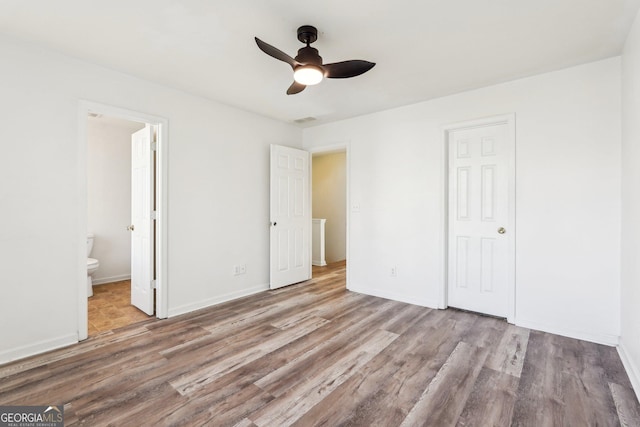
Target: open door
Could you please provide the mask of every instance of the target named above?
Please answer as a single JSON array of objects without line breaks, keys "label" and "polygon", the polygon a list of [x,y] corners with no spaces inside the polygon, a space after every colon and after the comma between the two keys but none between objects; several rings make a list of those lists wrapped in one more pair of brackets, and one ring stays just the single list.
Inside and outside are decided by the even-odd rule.
[{"label": "open door", "polygon": [[154,224],[152,218],[154,206],[153,193],[153,152],[152,148],[153,136],[153,126],[147,125],[146,127],[132,134],[132,154],[131,158],[132,166],[131,193],[132,201],[131,205],[132,213],[131,224],[129,228],[131,232],[131,304],[149,315],[154,314],[153,253],[154,237],[153,228]]},{"label": "open door", "polygon": [[271,145],[270,215],[271,219],[270,230],[270,288],[273,289],[311,279],[311,223],[312,225],[310,194],[310,154],[305,151],[277,145]]}]

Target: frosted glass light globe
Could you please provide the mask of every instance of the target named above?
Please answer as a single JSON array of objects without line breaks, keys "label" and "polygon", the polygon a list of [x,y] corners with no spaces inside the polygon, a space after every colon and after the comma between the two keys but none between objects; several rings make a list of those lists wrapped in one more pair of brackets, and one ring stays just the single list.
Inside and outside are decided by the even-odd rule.
[{"label": "frosted glass light globe", "polygon": [[294,80],[299,83],[308,86],[317,84],[321,82],[323,78],[323,71],[318,67],[311,65],[305,65],[297,68],[294,72]]}]

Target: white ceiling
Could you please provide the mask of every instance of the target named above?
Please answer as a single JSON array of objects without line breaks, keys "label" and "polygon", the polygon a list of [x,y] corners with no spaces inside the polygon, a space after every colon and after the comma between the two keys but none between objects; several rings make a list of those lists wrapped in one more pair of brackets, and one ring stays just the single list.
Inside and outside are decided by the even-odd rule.
[{"label": "white ceiling", "polygon": [[[640,4],[640,0],[320,0],[313,1],[286,0],[1,0],[0,5],[0,33],[46,46],[69,55],[283,121],[314,117],[318,120],[302,125],[308,126],[351,117],[618,55]],[[292,72],[289,66],[266,55],[257,48],[253,38],[258,37],[293,56],[302,45],[296,38],[296,28],[306,24],[317,26],[320,38],[314,45],[326,63],[352,59],[364,59],[378,63],[369,73],[350,79],[327,80],[296,95],[288,96],[284,93],[292,81]]]}]

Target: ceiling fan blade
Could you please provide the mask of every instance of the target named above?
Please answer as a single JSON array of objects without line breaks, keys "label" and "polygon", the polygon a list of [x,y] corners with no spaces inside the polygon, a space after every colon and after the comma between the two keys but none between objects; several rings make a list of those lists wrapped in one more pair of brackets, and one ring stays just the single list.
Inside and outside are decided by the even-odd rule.
[{"label": "ceiling fan blade", "polygon": [[327,78],[348,78],[360,75],[368,71],[377,64],[363,60],[349,60],[340,62],[323,65]]},{"label": "ceiling fan blade", "polygon": [[287,95],[291,95],[299,93],[303,91],[306,87],[306,85],[301,84],[295,81],[294,81],[287,91]]},{"label": "ceiling fan blade", "polygon": [[287,63],[293,68],[296,66],[300,65],[300,63],[290,56],[280,50],[261,40],[255,37],[255,41],[260,49],[267,54],[272,57]]}]

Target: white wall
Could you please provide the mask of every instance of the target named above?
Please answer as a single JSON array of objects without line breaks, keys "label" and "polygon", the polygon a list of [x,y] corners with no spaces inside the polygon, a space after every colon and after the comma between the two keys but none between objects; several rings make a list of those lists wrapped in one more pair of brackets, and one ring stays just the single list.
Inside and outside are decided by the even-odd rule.
[{"label": "white wall", "polygon": [[620,352],[637,395],[640,395],[640,14],[638,14],[627,40],[622,58],[622,214],[621,303],[621,325]]},{"label": "white wall", "polygon": [[319,154],[313,155],[312,164],[312,206],[314,218],[327,218],[325,233],[325,249],[326,261],[330,263],[346,259],[346,152],[337,152],[339,153]]},{"label": "white wall", "polygon": [[[349,287],[354,290],[434,307],[439,303],[439,290],[443,289],[445,257],[444,247],[445,183],[443,126],[456,122],[509,113],[516,113],[516,247],[516,323],[527,327],[610,344],[617,343],[619,332],[620,265],[620,57],[602,61],[339,122],[305,129],[304,146],[309,149],[338,141],[350,140],[350,206],[360,204],[360,211],[350,213]],[[389,269],[397,265],[397,278],[390,277]]]},{"label": "white wall", "polygon": [[93,277],[93,284],[107,283],[130,278],[131,266],[131,236],[126,227],[131,221],[131,134],[144,127],[144,124],[104,116],[102,117],[89,117],[87,124],[87,176],[88,198],[88,232],[94,233],[94,244],[91,257],[99,260],[100,266]]},{"label": "white wall", "polygon": [[[169,122],[168,149],[168,277],[169,311],[171,315],[267,288],[268,278],[268,193],[269,143],[301,147],[301,131],[297,128],[90,64],[0,36],[2,67],[0,106],[0,218],[0,363],[77,341],[78,332],[78,273],[82,268],[80,251],[87,237],[81,228],[86,229],[86,176],[81,176],[86,160],[79,155],[79,100],[83,99],[167,118]],[[247,274],[233,277],[233,264],[247,263]]]}]

